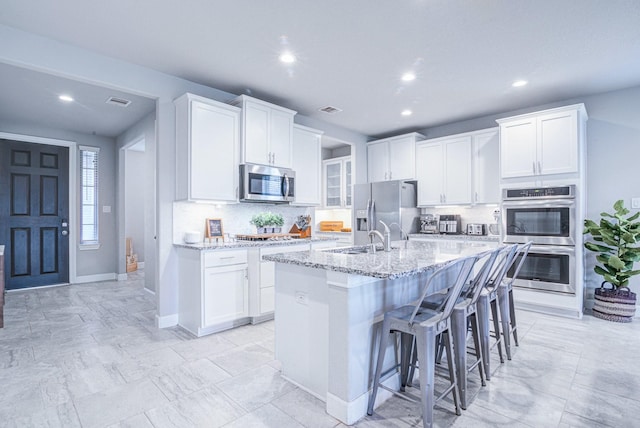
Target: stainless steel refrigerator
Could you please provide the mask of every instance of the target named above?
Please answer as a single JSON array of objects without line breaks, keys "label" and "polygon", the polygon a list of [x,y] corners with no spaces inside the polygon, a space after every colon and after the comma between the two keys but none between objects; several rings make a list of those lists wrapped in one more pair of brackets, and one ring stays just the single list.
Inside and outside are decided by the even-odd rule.
[{"label": "stainless steel refrigerator", "polygon": [[353,185],[353,212],[354,244],[359,245],[369,244],[370,240],[368,235],[369,231],[375,229],[383,233],[384,227],[379,223],[380,219],[390,227],[392,240],[401,240],[401,228],[406,234],[418,232],[419,210],[416,206],[416,182],[396,180]]}]

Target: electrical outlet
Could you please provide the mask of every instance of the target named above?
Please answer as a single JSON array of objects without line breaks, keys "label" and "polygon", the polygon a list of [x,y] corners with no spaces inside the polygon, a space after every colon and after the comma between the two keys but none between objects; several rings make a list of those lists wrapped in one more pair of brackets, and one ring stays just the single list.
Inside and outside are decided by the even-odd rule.
[{"label": "electrical outlet", "polygon": [[631,201],[631,208],[634,209],[640,209],[640,198],[632,198]]},{"label": "electrical outlet", "polygon": [[304,305],[308,305],[308,294],[304,292],[296,291],[295,294],[295,299],[296,303]]}]

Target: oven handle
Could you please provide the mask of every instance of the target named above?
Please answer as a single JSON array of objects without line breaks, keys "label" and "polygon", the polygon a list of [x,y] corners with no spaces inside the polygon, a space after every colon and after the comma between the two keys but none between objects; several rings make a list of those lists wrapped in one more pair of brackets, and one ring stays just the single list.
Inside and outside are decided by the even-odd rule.
[{"label": "oven handle", "polygon": [[558,200],[531,200],[509,201],[503,201],[502,204],[503,208],[539,207],[570,207],[575,206],[575,200]]},{"label": "oven handle", "polygon": [[529,254],[536,253],[542,253],[558,255],[564,255],[575,256],[575,246],[568,246],[546,245],[541,245],[532,245],[529,251]]}]

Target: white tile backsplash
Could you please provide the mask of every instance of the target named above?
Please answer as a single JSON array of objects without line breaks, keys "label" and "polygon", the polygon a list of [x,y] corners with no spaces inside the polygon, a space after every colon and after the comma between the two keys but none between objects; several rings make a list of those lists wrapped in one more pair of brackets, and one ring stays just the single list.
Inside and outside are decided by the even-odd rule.
[{"label": "white tile backsplash", "polygon": [[323,210],[318,208],[315,212],[314,224],[315,226],[314,230],[319,230],[319,221],[342,221],[345,228],[350,228],[352,223],[352,209],[329,209]]},{"label": "white tile backsplash", "polygon": [[249,223],[253,215],[265,211],[282,214],[285,221],[282,231],[284,233],[288,232],[299,215],[311,215],[313,224],[315,207],[297,207],[285,205],[280,205],[256,203],[244,203],[228,205],[220,205],[185,202],[173,202],[173,242],[177,244],[183,243],[184,234],[188,231],[198,231],[204,238],[205,222],[207,218],[222,218],[224,234],[251,234],[256,233],[255,227]]}]

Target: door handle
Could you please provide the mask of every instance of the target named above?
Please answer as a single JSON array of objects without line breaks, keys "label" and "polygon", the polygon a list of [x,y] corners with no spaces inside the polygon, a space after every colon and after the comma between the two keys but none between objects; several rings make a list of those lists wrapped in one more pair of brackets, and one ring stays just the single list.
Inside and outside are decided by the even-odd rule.
[{"label": "door handle", "polygon": [[67,236],[68,235],[68,231],[67,230],[63,230],[62,232],[61,230],[61,234],[64,236]]}]

